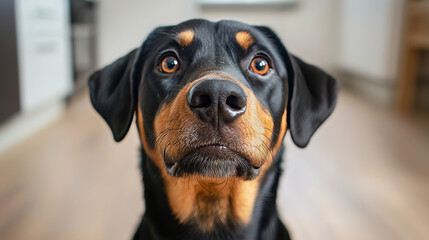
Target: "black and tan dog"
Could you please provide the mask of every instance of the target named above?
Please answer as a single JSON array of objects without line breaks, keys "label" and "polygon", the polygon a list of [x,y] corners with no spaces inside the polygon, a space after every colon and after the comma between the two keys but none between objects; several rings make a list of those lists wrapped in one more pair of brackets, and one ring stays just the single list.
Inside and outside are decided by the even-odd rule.
[{"label": "black and tan dog", "polygon": [[160,27],[154,30],[139,48],[92,75],[89,82],[92,104],[109,126],[116,141],[120,141],[125,137],[135,114],[143,150],[141,164],[143,176],[146,211],[133,239],[290,239],[288,232],[278,217],[276,205],[276,195],[283,152],[282,142],[288,128],[295,144],[300,147],[305,147],[316,130],[335,108],[338,86],[336,80],[318,68],[304,62],[288,52],[274,32],[266,27],[248,25],[233,21],[210,22],[205,20],[191,20],[175,26]]}]

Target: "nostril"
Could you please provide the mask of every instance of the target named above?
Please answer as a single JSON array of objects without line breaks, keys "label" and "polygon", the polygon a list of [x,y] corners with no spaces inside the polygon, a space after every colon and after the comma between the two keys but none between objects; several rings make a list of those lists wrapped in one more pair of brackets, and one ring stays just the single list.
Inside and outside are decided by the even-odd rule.
[{"label": "nostril", "polygon": [[241,95],[235,96],[237,95],[231,95],[227,97],[226,102],[227,105],[234,110],[241,110],[246,107],[246,97],[242,97]]},{"label": "nostril", "polygon": [[204,94],[200,96],[200,103],[198,107],[206,108],[210,106],[211,104],[211,99],[209,95],[205,94]]},{"label": "nostril", "polygon": [[209,95],[207,94],[202,94],[192,99],[191,106],[197,108],[205,108],[210,107],[211,103],[211,99]]},{"label": "nostril", "polygon": [[237,97],[232,95],[228,97],[227,96],[226,103],[229,107],[230,107],[235,110],[240,110],[242,108],[239,104],[239,101]]}]

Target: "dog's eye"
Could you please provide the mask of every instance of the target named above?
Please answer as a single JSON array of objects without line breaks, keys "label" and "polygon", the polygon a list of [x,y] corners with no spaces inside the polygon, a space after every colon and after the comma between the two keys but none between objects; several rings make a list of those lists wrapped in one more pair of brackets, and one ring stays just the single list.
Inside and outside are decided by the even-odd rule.
[{"label": "dog's eye", "polygon": [[251,67],[252,71],[258,74],[263,75],[267,74],[270,68],[268,62],[265,58],[261,57],[256,57],[252,60],[251,65]]},{"label": "dog's eye", "polygon": [[161,63],[161,68],[162,72],[169,73],[173,73],[177,71],[179,67],[179,62],[177,58],[173,56],[168,56],[164,58]]}]

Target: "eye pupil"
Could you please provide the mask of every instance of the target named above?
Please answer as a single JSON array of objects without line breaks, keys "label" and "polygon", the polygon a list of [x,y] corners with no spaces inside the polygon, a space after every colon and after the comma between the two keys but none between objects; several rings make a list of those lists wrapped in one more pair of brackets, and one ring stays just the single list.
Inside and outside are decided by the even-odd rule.
[{"label": "eye pupil", "polygon": [[175,67],[178,63],[178,62],[175,58],[171,57],[169,57],[168,59],[167,57],[165,64],[167,69],[174,69]]},{"label": "eye pupil", "polygon": [[266,67],[267,63],[266,61],[262,59],[257,59],[259,60],[255,60],[255,68],[260,71],[263,71]]}]

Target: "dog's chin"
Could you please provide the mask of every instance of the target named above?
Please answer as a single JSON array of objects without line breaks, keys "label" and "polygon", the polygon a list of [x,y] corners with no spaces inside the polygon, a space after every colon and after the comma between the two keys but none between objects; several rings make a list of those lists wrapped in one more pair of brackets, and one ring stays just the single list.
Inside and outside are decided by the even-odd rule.
[{"label": "dog's chin", "polygon": [[211,178],[222,178],[235,177],[247,180],[255,179],[259,175],[261,167],[256,167],[250,164],[249,160],[244,157],[240,154],[224,146],[218,145],[209,145],[207,146],[200,147],[186,154],[183,158],[178,161],[170,163],[166,161],[167,172],[174,177],[183,177],[193,175]]}]

